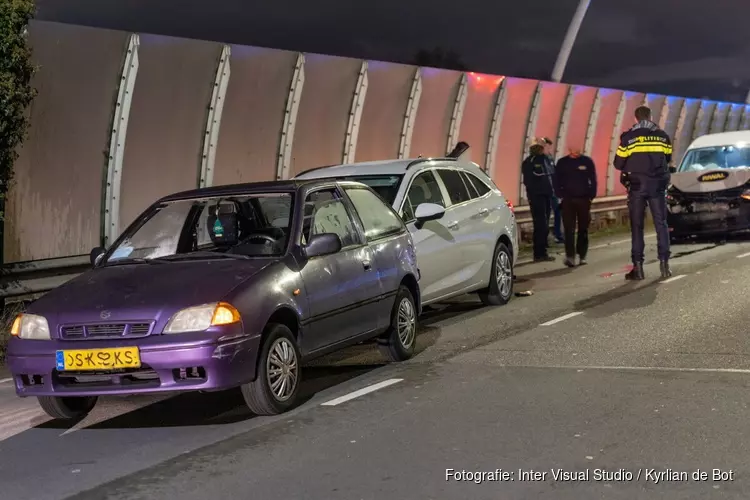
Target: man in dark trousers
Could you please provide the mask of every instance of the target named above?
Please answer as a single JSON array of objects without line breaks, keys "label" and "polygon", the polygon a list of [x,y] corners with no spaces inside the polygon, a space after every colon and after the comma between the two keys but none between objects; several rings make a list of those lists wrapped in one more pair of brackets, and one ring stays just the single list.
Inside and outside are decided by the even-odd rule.
[{"label": "man in dark trousers", "polygon": [[[554,192],[552,199],[552,213],[554,218],[553,225],[553,236],[558,244],[564,242],[564,236],[561,228],[562,224],[561,210],[559,194]],[[543,145],[545,149],[545,154],[549,159],[552,165],[555,165],[554,150],[552,140],[546,137],[536,138],[537,143]]]},{"label": "man in dark trousers", "polygon": [[670,181],[669,166],[672,154],[672,144],[669,136],[652,121],[650,109],[644,105],[635,109],[635,118],[637,122],[631,129],[622,134],[614,161],[614,168],[621,172],[621,182],[628,190],[628,200],[632,239],[631,256],[634,268],[624,277],[629,280],[644,280],[643,264],[644,260],[644,224],[646,205],[650,208],[657,235],[661,277],[668,278],[672,274],[669,266],[670,244],[667,222],[666,190]]},{"label": "man in dark trousers", "polygon": [[554,257],[548,255],[548,248],[549,223],[552,207],[552,198],[554,194],[552,177],[554,168],[549,159],[545,154],[545,149],[543,144],[534,143],[530,148],[530,154],[524,161],[522,165],[522,175],[533,223],[533,249],[535,262],[555,261]]},{"label": "man in dark trousers", "polygon": [[[561,205],[566,255],[564,264],[569,267],[574,267],[576,253],[579,257],[579,265],[585,265],[589,242],[588,238],[591,204],[597,193],[597,179],[595,165],[591,158],[582,154],[580,149],[572,148],[568,155],[558,160],[554,173],[555,191],[560,199]],[[577,225],[577,241],[573,241]]]}]

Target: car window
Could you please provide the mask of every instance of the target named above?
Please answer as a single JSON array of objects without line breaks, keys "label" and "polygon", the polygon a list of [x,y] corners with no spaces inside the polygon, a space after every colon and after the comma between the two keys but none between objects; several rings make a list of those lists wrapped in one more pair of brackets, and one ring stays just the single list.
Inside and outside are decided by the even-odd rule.
[{"label": "car window", "polygon": [[442,193],[436,178],[431,171],[426,171],[416,176],[412,182],[403,207],[402,216],[404,221],[410,221],[415,219],[414,213],[419,205],[423,203],[432,203],[437,204],[445,208],[446,206]]},{"label": "car window", "polygon": [[458,204],[467,201],[471,199],[470,195],[458,171],[446,169],[440,169],[439,174],[445,185],[449,194],[452,204]]},{"label": "car window", "polygon": [[347,187],[345,190],[356,209],[362,222],[367,240],[369,241],[392,234],[401,232],[404,228],[402,220],[399,217],[391,208],[387,206],[379,196],[372,192],[366,189],[353,187]]},{"label": "car window", "polygon": [[347,180],[351,180],[365,184],[371,188],[390,205],[393,205],[399,190],[403,175],[356,175],[354,176],[348,176],[343,179]]},{"label": "car window", "polygon": [[474,188],[476,190],[479,197],[483,196],[488,193],[491,189],[484,182],[474,175],[468,172],[462,172],[465,177]]},{"label": "car window", "polygon": [[478,193],[476,189],[468,178],[466,173],[460,170],[459,174],[464,183],[469,193],[470,199],[475,199],[479,197]]},{"label": "car window", "polygon": [[307,197],[304,204],[304,216],[302,236],[302,244],[306,244],[312,235],[326,233],[333,233],[338,235],[342,243],[342,247],[347,247],[360,243],[358,234],[350,215],[335,189],[327,189],[310,193]]}]

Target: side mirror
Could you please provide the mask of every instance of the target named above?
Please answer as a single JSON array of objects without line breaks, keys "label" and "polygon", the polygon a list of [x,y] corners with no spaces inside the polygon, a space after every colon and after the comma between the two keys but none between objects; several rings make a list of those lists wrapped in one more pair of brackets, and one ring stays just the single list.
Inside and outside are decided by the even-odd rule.
[{"label": "side mirror", "polygon": [[669,172],[672,173],[676,173],[677,171],[677,167],[670,165],[669,168]]},{"label": "side mirror", "polygon": [[304,248],[304,254],[306,258],[309,258],[337,253],[341,250],[342,246],[341,240],[337,234],[333,233],[320,233],[312,236],[307,244]]},{"label": "side mirror", "polygon": [[437,220],[443,217],[445,213],[445,208],[437,204],[429,203],[423,203],[418,205],[415,214],[417,228],[421,228],[426,222],[433,220]]},{"label": "side mirror", "polygon": [[92,266],[96,266],[102,258],[105,255],[106,251],[104,248],[100,247],[96,247],[90,251],[90,259]]}]

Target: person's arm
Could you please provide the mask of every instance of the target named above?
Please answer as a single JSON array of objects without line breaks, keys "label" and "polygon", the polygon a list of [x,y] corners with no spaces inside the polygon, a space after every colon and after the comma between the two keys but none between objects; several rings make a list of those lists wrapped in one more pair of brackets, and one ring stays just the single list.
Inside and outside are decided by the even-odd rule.
[{"label": "person's arm", "polygon": [[668,166],[670,165],[672,161],[672,157],[673,147],[672,142],[668,134],[665,131],[664,135],[666,142],[665,153],[666,161]]},{"label": "person's arm", "polygon": [[614,162],[614,168],[622,172],[626,165],[630,154],[627,148],[626,137],[626,133],[623,133],[620,138],[620,143],[615,155]]},{"label": "person's arm", "polygon": [[527,159],[523,161],[521,168],[522,181],[528,192],[529,187],[529,183],[531,179],[530,163]]},{"label": "person's arm", "polygon": [[590,165],[589,172],[589,177],[590,199],[593,200],[596,196],[598,191],[597,176],[596,168],[592,158],[588,159]]},{"label": "person's arm", "polygon": [[553,171],[553,187],[555,195],[559,198],[565,198],[565,194],[563,189],[563,185],[561,177],[564,173],[561,168],[561,160],[558,160],[557,164]]}]

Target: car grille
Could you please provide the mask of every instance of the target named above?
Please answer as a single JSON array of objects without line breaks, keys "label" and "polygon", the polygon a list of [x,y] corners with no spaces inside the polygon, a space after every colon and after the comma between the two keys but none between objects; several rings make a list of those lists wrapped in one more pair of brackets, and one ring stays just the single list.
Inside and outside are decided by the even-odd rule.
[{"label": "car grille", "polygon": [[148,322],[134,322],[130,323],[113,323],[97,324],[75,325],[68,325],[62,326],[60,330],[62,339],[70,340],[88,339],[86,340],[101,339],[126,338],[135,338],[148,336],[151,330],[152,323]]},{"label": "car grille", "polygon": [[726,202],[738,200],[740,196],[747,188],[744,186],[730,189],[720,191],[708,192],[681,192],[676,198],[681,201],[690,202],[708,203],[715,202]]}]

